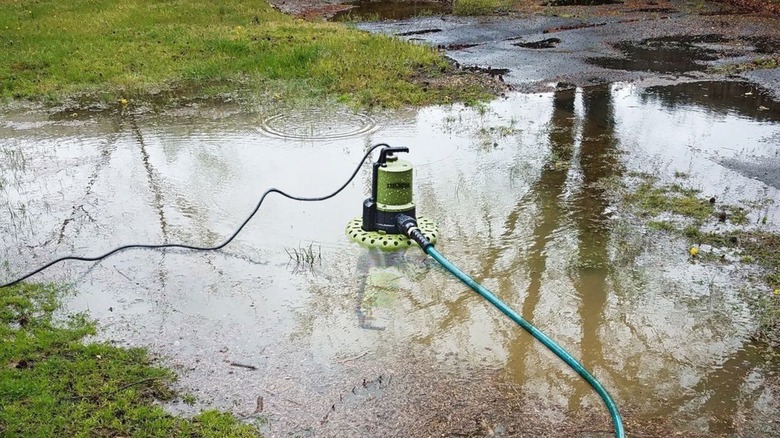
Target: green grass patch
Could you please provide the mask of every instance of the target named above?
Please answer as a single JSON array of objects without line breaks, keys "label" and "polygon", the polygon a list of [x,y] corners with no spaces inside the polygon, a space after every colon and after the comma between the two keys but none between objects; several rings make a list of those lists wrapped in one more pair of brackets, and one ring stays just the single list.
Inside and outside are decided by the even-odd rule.
[{"label": "green grass patch", "polygon": [[513,2],[506,0],[454,0],[452,10],[455,15],[467,16],[488,15],[508,8]]},{"label": "green grass patch", "polygon": [[747,62],[735,64],[729,64],[712,68],[714,73],[727,74],[736,74],[743,73],[748,71],[766,69],[772,69],[780,67],[780,56],[776,55],[771,56],[765,56],[759,57]]},{"label": "green grass patch", "polygon": [[61,100],[78,95],[87,100],[108,101],[157,94],[162,90],[183,90],[187,93],[218,94],[233,91],[250,92],[275,100],[299,96],[308,97],[335,96],[349,104],[393,106],[482,99],[488,96],[485,87],[458,81],[436,87],[426,86],[422,81],[439,78],[453,70],[446,59],[433,48],[406,42],[390,36],[372,35],[337,23],[303,22],[272,9],[264,0],[223,0],[216,2],[201,2],[193,0],[166,0],[154,2],[139,0],[20,0],[0,2],[0,98]]},{"label": "green grass patch", "polygon": [[646,181],[641,183],[635,191],[627,194],[625,200],[638,208],[640,213],[644,216],[656,216],[662,213],[667,212],[693,219],[697,221],[703,221],[714,215],[714,210],[708,201],[699,198],[700,192],[694,189],[685,188],[677,184],[659,187],[655,186],[652,181]]},{"label": "green grass patch", "polygon": [[0,289],[0,436],[10,437],[79,436],[101,437],[132,436],[159,437],[254,437],[258,435],[256,428],[239,423],[232,415],[215,411],[206,411],[189,420],[167,414],[155,401],[170,400],[176,396],[167,384],[176,378],[172,372],[154,365],[143,349],[122,349],[103,343],[84,344],[84,338],[95,333],[95,325],[80,314],[58,321],[53,316],[59,305],[57,289],[50,286],[22,284],[15,287]]},{"label": "green grass patch", "polygon": [[649,229],[658,231],[662,231],[671,232],[676,230],[675,225],[668,221],[650,221],[647,225]]}]

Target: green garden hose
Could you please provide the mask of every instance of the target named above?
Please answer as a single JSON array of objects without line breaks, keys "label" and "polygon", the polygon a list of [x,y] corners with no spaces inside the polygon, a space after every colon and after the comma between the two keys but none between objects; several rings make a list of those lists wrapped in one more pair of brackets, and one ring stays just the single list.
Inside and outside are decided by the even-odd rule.
[{"label": "green garden hose", "polygon": [[429,255],[448,271],[488,301],[544,345],[574,370],[599,394],[606,406],[612,418],[617,438],[625,438],[625,433],[620,413],[613,399],[600,382],[592,375],[572,356],[563,348],[509,307],[490,291],[462,271],[450,262],[436,250],[431,243],[423,247],[425,253]]}]

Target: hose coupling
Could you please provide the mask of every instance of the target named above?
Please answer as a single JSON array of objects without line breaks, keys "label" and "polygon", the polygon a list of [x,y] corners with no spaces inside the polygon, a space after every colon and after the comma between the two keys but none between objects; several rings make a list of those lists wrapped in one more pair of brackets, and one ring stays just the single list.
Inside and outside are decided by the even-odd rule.
[{"label": "hose coupling", "polygon": [[422,249],[424,251],[433,244],[429,240],[418,227],[416,219],[405,214],[398,214],[395,219],[396,225],[399,231],[417,243]]}]

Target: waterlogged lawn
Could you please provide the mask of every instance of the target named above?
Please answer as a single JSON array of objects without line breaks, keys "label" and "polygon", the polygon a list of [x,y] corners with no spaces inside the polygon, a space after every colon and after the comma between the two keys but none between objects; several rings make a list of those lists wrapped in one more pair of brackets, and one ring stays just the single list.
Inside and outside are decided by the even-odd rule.
[{"label": "waterlogged lawn", "polygon": [[[697,190],[679,184],[659,185],[653,176],[636,174],[640,181],[636,187],[624,193],[623,200],[637,215],[648,219],[647,227],[652,230],[680,235],[689,240],[691,261],[699,260],[714,263],[723,263],[726,256],[717,256],[713,253],[702,253],[699,248],[706,245],[724,250],[734,250],[741,255],[741,263],[755,264],[763,268],[764,274],[753,284],[747,286],[744,295],[756,318],[757,326],[754,338],[780,348],[780,235],[765,228],[767,224],[766,206],[774,200],[769,199],[739,206],[731,205],[721,205],[715,198],[707,199]],[[702,231],[703,226],[712,226],[716,221],[744,227],[725,232]],[[753,210],[757,211],[758,221],[750,228],[748,217]],[[685,178],[685,174],[676,177]]]},{"label": "waterlogged lawn", "polygon": [[485,89],[468,81],[443,82],[442,86],[431,86],[431,82],[452,69],[443,56],[433,49],[386,36],[372,35],[335,23],[315,23],[298,20],[272,9],[264,0],[225,0],[213,2],[190,0],[149,1],[145,0],[0,0],[0,98],[59,100],[76,95],[107,101],[173,89],[216,95],[241,89],[272,99],[306,96],[334,95],[340,100],[359,105],[391,106],[480,99],[487,96]]},{"label": "waterlogged lawn", "polygon": [[57,290],[48,286],[24,284],[15,287],[0,289],[0,437],[66,437],[83,436],[98,437],[133,436],[156,437],[258,437],[256,429],[240,423],[231,415],[214,411],[207,411],[189,420],[167,414],[155,401],[172,399],[176,396],[167,385],[175,377],[170,371],[152,364],[145,351],[138,349],[121,349],[102,343],[84,344],[84,337],[95,333],[95,326],[82,316],[74,316],[62,321],[56,321],[53,315],[58,306]]}]

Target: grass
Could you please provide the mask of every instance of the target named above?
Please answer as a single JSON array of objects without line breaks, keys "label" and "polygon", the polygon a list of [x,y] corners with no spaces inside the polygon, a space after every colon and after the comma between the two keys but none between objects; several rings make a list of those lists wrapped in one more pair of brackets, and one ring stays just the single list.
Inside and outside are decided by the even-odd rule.
[{"label": "grass", "polygon": [[698,190],[683,187],[678,184],[657,187],[652,180],[642,182],[636,190],[626,195],[626,201],[638,207],[640,213],[644,216],[656,216],[662,213],[667,212],[701,221],[714,216],[714,207],[706,200],[700,199]]},{"label": "grass", "polygon": [[169,90],[209,97],[248,91],[269,100],[330,96],[354,105],[396,106],[446,102],[451,100],[474,101],[486,98],[489,94],[483,86],[461,81],[434,87],[424,85],[422,80],[439,78],[453,71],[448,61],[433,48],[405,42],[393,37],[369,34],[337,23],[305,22],[280,13],[261,0],[223,0],[216,2],[202,2],[194,0],[168,0],[153,2],[138,0],[0,0],[0,99],[27,99],[60,101],[75,96],[87,101],[113,102],[153,95],[163,95]]},{"label": "grass", "polygon": [[677,230],[676,229],[675,225],[668,221],[650,221],[647,225],[649,229],[659,231],[665,231],[669,232]]},{"label": "grass", "polygon": [[759,57],[747,62],[735,64],[729,64],[715,67],[711,70],[715,73],[726,74],[740,74],[749,71],[765,69],[772,69],[780,67],[780,56],[775,55],[773,56],[767,56]]},{"label": "grass", "polygon": [[211,410],[189,419],[168,415],[156,401],[173,399],[176,395],[166,384],[176,378],[171,371],[154,365],[143,349],[122,349],[103,343],[84,343],[84,338],[95,333],[95,325],[80,314],[59,321],[53,316],[59,305],[57,289],[51,286],[23,284],[10,288],[0,289],[0,436],[9,437],[85,436],[96,437],[140,436],[151,437],[258,437],[256,428],[242,424],[231,415]]},{"label": "grass", "polygon": [[488,15],[507,8],[512,4],[512,1],[502,0],[454,0],[452,10],[455,15],[465,16]]}]

